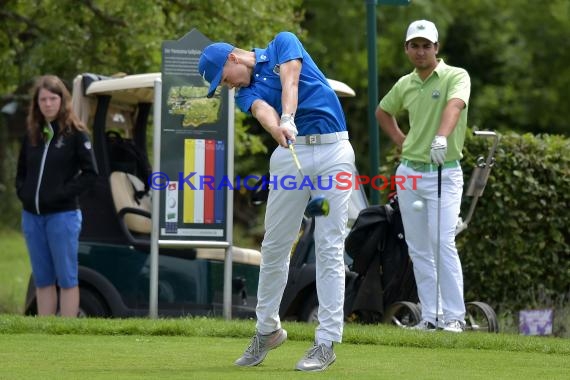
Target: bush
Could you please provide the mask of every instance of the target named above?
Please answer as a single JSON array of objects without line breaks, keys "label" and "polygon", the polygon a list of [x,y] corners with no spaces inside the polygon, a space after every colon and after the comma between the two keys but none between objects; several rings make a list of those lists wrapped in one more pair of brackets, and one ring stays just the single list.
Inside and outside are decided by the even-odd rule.
[{"label": "bush", "polygon": [[[502,136],[495,157],[496,163],[492,170],[483,196],[478,202],[473,220],[467,231],[458,237],[457,242],[463,265],[465,279],[466,299],[479,299],[492,303],[495,308],[507,308],[512,309],[550,306],[538,301],[534,294],[543,293],[542,299],[556,304],[570,292],[570,268],[567,263],[570,259],[570,214],[567,209],[570,199],[570,140],[559,136],[539,135],[509,133]],[[466,142],[463,165],[466,179],[470,178],[477,155],[485,152],[487,140],[470,136]],[[461,210],[467,210],[471,199],[466,197]]]}]

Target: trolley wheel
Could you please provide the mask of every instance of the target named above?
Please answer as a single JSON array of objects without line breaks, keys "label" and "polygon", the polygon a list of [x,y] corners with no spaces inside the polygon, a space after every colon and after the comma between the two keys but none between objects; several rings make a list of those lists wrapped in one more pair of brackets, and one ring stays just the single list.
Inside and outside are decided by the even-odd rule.
[{"label": "trolley wheel", "polygon": [[408,327],[413,326],[420,322],[421,318],[421,310],[419,306],[415,303],[407,301],[399,301],[401,302],[396,302],[390,305],[384,315],[383,323],[388,323],[393,324],[399,327]]},{"label": "trolley wheel", "polygon": [[499,331],[498,321],[495,313],[491,306],[483,302],[475,301],[466,303],[466,313],[465,317],[466,325],[466,331],[487,332],[498,333]]}]

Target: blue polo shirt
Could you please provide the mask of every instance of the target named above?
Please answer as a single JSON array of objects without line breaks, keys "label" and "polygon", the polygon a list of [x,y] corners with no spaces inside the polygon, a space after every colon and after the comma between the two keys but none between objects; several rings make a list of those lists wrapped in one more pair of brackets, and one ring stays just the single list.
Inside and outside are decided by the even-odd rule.
[{"label": "blue polo shirt", "polygon": [[289,32],[280,32],[268,45],[265,49],[255,48],[256,61],[250,85],[239,89],[236,94],[236,103],[243,112],[249,113],[253,102],[258,99],[262,99],[273,107],[278,114],[282,113],[281,95],[282,89],[279,74],[279,66],[288,61],[296,59],[302,60],[302,66],[299,79],[298,106],[295,115],[295,123],[300,135],[322,134],[345,131],[346,125],[344,114],[339,99],[323,74],[309,55],[297,37]]}]

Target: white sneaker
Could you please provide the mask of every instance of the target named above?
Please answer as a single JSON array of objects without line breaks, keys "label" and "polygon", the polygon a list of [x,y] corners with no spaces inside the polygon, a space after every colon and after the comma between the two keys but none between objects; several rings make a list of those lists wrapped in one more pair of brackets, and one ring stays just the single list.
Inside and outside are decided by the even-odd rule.
[{"label": "white sneaker", "polygon": [[458,320],[452,320],[448,322],[447,321],[443,330],[449,332],[460,333],[464,331],[464,323]]},{"label": "white sneaker", "polygon": [[235,365],[240,366],[256,366],[264,360],[269,351],[280,346],[287,338],[287,331],[281,328],[270,334],[263,335],[258,332],[254,335],[248,347],[242,356],[235,361]]},{"label": "white sneaker", "polygon": [[333,350],[333,347],[328,347],[324,344],[317,345],[316,342],[313,347],[307,351],[304,357],[298,362],[296,366],[296,370],[312,372],[313,371],[322,371],[329,367],[336,360],[336,356]]}]

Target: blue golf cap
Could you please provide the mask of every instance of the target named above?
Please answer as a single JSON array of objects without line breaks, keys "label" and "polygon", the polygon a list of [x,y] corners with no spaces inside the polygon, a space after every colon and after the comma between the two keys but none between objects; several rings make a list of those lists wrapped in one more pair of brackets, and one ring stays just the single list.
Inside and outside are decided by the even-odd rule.
[{"label": "blue golf cap", "polygon": [[210,85],[207,96],[208,98],[212,97],[221,80],[224,66],[228,58],[229,53],[233,51],[234,47],[227,43],[218,42],[207,46],[203,51],[199,59],[198,70],[200,74]]}]

